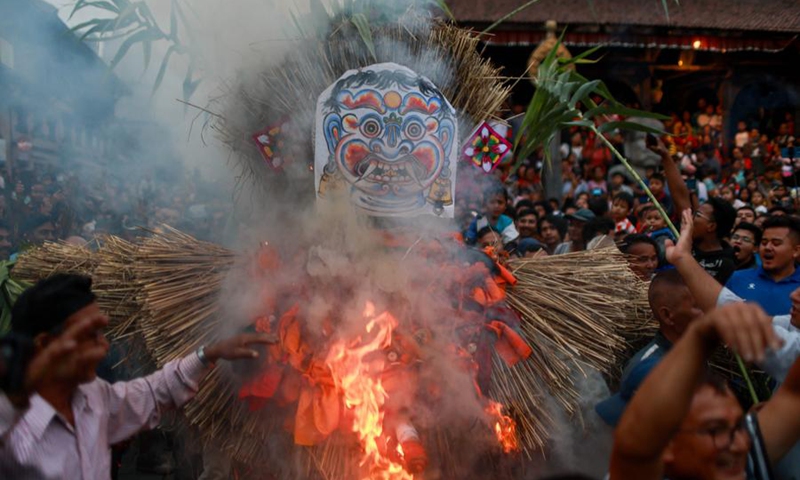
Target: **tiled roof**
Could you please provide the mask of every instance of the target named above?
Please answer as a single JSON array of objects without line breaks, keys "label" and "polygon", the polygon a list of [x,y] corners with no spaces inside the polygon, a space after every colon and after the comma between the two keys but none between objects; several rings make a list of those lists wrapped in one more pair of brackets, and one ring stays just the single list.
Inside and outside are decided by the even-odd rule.
[{"label": "tiled roof", "polygon": [[[800,33],[800,0],[681,0],[679,6],[672,0],[668,0],[669,19],[665,13],[661,0],[540,0],[506,22],[510,24],[542,24],[548,20],[556,20],[560,25],[581,24],[654,26],[659,27],[678,27],[696,29],[723,29],[727,30]],[[524,4],[526,0],[447,0],[458,22],[481,24],[491,23]]]}]

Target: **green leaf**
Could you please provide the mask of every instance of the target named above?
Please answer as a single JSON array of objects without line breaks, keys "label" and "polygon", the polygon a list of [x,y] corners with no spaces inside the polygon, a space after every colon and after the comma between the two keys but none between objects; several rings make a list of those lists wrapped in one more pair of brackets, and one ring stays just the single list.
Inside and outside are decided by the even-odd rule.
[{"label": "green leaf", "polygon": [[169,62],[170,58],[172,54],[177,52],[178,48],[176,45],[172,45],[166,52],[156,77],[152,90],[151,95],[154,95],[160,86],[162,82],[166,72]]},{"label": "green leaf", "polygon": [[598,128],[599,133],[606,133],[617,129],[624,130],[629,130],[650,133],[657,135],[661,135],[666,134],[662,130],[638,123],[626,121],[613,121],[602,124]]},{"label": "green leaf", "polygon": [[101,25],[108,25],[113,24],[114,20],[108,19],[94,19],[84,22],[70,28],[69,30],[76,33],[83,29],[92,26]]},{"label": "green leaf", "polygon": [[178,8],[176,0],[172,0],[170,12],[170,28],[168,36],[173,39],[178,39],[178,31],[177,14],[176,9]]},{"label": "green leaf", "polygon": [[456,20],[451,10],[448,5],[447,6],[446,0],[433,0],[433,2],[439,9],[445,13],[448,18],[452,21]]},{"label": "green leaf", "polygon": [[371,30],[368,19],[364,13],[355,13],[350,19],[351,23],[356,27],[363,41],[373,58],[377,59]]},{"label": "green leaf", "polygon": [[188,101],[192,96],[202,81],[202,77],[195,80],[192,79],[192,74],[190,70],[185,79],[183,85],[183,97],[184,101]]},{"label": "green leaf", "polygon": [[90,36],[97,33],[97,34],[101,35],[113,27],[113,20],[108,20],[108,21],[97,24],[83,33],[79,38],[80,41],[84,41]]},{"label": "green leaf", "polygon": [[605,104],[588,110],[585,115],[588,117],[594,118],[600,115],[617,115],[625,117],[637,117],[654,119],[659,120],[670,120],[668,116],[654,112],[639,110],[626,107],[620,104],[609,105]]},{"label": "green leaf", "polygon": [[139,42],[146,42],[160,39],[162,36],[160,32],[152,30],[142,30],[128,37],[120,46],[111,62],[109,64],[109,69],[113,70],[124,57],[133,45]]},{"label": "green leaf", "polygon": [[585,120],[578,120],[566,122],[564,124],[565,126],[572,127],[591,128],[594,124],[592,121],[584,119]]},{"label": "green leaf", "polygon": [[152,41],[143,41],[143,56],[144,64],[143,75],[147,70],[151,61],[152,49]]},{"label": "green leaf", "polygon": [[540,0],[531,0],[526,3],[516,8],[496,21],[480,33],[481,36],[487,34],[495,29],[495,28],[521,12],[539,1]]},{"label": "green leaf", "polygon": [[593,80],[582,85],[576,90],[569,102],[569,107],[574,109],[578,101],[582,100],[587,96],[594,92],[597,87],[600,83],[600,80]]}]

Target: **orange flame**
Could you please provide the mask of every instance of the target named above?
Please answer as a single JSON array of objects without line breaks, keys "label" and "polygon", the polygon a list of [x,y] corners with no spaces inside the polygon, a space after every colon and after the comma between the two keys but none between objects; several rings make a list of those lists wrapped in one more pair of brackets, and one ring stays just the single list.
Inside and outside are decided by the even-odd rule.
[{"label": "orange flame", "polygon": [[490,400],[485,411],[495,420],[494,427],[495,435],[502,448],[504,453],[508,454],[520,450],[516,429],[516,422],[510,417],[503,414],[504,405]]},{"label": "orange flame", "polygon": [[383,367],[382,362],[372,362],[364,359],[367,355],[391,346],[393,329],[397,326],[397,321],[387,311],[375,317],[375,307],[371,302],[367,302],[363,316],[369,321],[366,327],[366,332],[375,336],[369,341],[363,344],[361,336],[349,344],[341,339],[333,345],[326,360],[337,388],[341,393],[345,405],[353,419],[352,430],[356,433],[363,451],[360,462],[363,480],[413,480],[413,476],[405,471],[402,465],[391,459],[381,447],[383,436],[384,405],[388,395],[380,381],[380,374]]}]

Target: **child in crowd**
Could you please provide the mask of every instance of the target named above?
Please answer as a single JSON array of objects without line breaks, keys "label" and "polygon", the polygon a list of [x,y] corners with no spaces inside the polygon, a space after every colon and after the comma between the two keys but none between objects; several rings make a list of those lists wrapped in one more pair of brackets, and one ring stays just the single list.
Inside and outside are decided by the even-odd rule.
[{"label": "child in crowd", "polygon": [[[672,216],[672,198],[666,193],[665,186],[665,177],[660,173],[653,173],[649,178],[648,187],[653,195],[662,206],[669,216]],[[651,203],[650,197],[645,196],[640,200],[642,204]]]},{"label": "child in crowd", "polygon": [[633,196],[624,192],[620,192],[613,197],[611,212],[611,216],[615,223],[615,236],[619,235],[624,236],[625,234],[636,233],[636,227],[629,219],[633,206]]},{"label": "child in crowd", "polygon": [[500,234],[504,244],[516,240],[519,236],[513,221],[510,217],[504,214],[508,205],[508,197],[505,188],[501,185],[497,185],[487,190],[484,194],[483,210],[482,214],[473,220],[470,224],[465,235],[465,240],[467,244],[475,244],[478,240],[478,233],[482,231],[485,227],[491,227]]},{"label": "child in crowd", "polygon": [[646,234],[649,237],[654,240],[658,247],[659,266],[664,266],[666,261],[665,253],[666,249],[665,243],[667,240],[676,241],[676,238],[655,206],[645,206],[640,212],[640,233]]}]

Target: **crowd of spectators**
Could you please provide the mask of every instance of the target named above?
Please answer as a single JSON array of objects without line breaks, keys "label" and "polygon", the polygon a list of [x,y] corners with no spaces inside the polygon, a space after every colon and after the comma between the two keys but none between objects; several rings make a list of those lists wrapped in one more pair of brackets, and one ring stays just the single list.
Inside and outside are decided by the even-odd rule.
[{"label": "crowd of spectators", "polygon": [[98,168],[93,175],[80,173],[65,166],[61,168],[36,166],[26,162],[13,168],[6,165],[0,171],[0,259],[5,260],[31,246],[47,241],[66,240],[72,243],[85,244],[104,234],[110,234],[129,239],[146,234],[142,228],[151,229],[166,224],[207,240],[215,240],[224,228],[230,206],[197,172],[167,175],[123,175]]},{"label": "crowd of spectators", "polygon": [[[737,122],[737,133],[727,140],[724,135],[725,111],[701,98],[695,112],[674,113],[664,124],[665,135],[661,138],[648,138],[648,148],[660,160],[639,170],[650,192],[676,226],[683,208],[691,208],[695,214],[695,257],[716,279],[725,283],[737,269],[757,267],[761,260],[754,253],[765,222],[775,216],[793,216],[798,213],[800,185],[800,151],[795,153],[795,126],[792,113],[787,113],[780,124],[761,129],[744,121]],[[492,244],[494,233],[499,233],[506,250],[521,255],[559,254],[584,250],[604,236],[635,257],[648,266],[641,274],[646,279],[665,265],[665,242],[675,240],[675,231],[667,224],[654,202],[613,155],[593,134],[576,128],[562,133],[562,199],[546,198],[540,175],[544,158],[527,159],[515,170],[498,168],[494,184],[464,203],[457,216],[468,243]],[[625,156],[628,145],[621,132],[607,137]],[[652,248],[658,264],[653,268]]]},{"label": "crowd of spectators", "polygon": [[[791,480],[800,476],[800,425],[796,417],[800,409],[800,273],[799,153],[795,153],[795,124],[790,113],[775,127],[762,128],[739,120],[735,136],[724,138],[725,111],[701,100],[696,112],[671,115],[662,138],[648,136],[645,144],[659,161],[640,170],[649,193],[630,178],[605,145],[578,129],[562,133],[562,201],[545,197],[539,176],[542,160],[525,160],[517,171],[501,170],[471,211],[461,210],[458,217],[466,242],[522,257],[563,254],[614,245],[627,255],[631,270],[649,285],[648,300],[659,330],[653,339],[629,359],[615,394],[596,405],[596,412],[607,424],[616,427],[610,469],[612,478],[675,478],[698,479],[734,478]],[[731,385],[706,368],[720,342],[751,365],[763,370],[753,383],[765,382],[766,391],[756,392],[749,379]],[[618,133],[608,138],[625,155],[627,143]],[[769,400],[753,407],[754,396]]]}]

